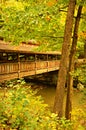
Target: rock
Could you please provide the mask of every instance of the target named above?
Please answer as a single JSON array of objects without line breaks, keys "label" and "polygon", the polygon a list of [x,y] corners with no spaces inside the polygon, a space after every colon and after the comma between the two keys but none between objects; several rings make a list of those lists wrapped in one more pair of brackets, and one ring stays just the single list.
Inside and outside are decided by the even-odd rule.
[{"label": "rock", "polygon": [[79,91],[83,91],[84,87],[84,85],[80,83],[78,83],[77,88]]}]

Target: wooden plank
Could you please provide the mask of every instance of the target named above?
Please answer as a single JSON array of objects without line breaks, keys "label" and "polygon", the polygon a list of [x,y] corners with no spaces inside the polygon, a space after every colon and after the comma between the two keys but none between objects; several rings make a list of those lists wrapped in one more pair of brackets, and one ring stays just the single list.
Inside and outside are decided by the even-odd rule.
[{"label": "wooden plank", "polygon": [[18,63],[3,63],[1,64],[0,65],[0,74],[7,74],[11,73],[18,72]]},{"label": "wooden plank", "polygon": [[20,65],[20,72],[25,71],[30,71],[35,70],[35,62],[21,62]]},{"label": "wooden plank", "polygon": [[13,79],[18,78],[18,73],[10,73],[12,74],[8,74],[0,75],[0,82],[2,82],[6,80],[10,80]]},{"label": "wooden plank", "polygon": [[20,78],[27,76],[34,75],[35,75],[35,69],[34,71],[30,71],[20,72],[19,76],[20,74]]},{"label": "wooden plank", "polygon": [[41,70],[36,70],[36,74],[39,74],[47,72],[47,69],[39,69]]},{"label": "wooden plank", "polygon": [[10,42],[7,42],[0,40],[0,52],[14,52],[19,53],[17,52],[22,53],[34,54],[38,54],[51,55],[61,55],[61,52],[60,51],[52,52],[54,51],[48,52],[36,52],[32,51],[33,49],[34,48],[29,45],[25,44],[20,44],[17,46],[18,45],[14,45]]},{"label": "wooden plank", "polygon": [[52,68],[48,68],[48,72],[52,71],[59,70],[59,67],[56,68],[56,67]]},{"label": "wooden plank", "polygon": [[47,61],[40,61],[36,62],[36,69],[38,70],[42,69],[46,69],[47,67]]}]

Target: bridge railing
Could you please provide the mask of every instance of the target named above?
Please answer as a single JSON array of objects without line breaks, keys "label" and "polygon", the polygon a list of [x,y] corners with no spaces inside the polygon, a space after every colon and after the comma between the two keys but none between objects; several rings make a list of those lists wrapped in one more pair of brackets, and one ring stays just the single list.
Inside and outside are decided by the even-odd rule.
[{"label": "bridge railing", "polygon": [[3,63],[1,64],[0,65],[0,76],[2,74],[6,74],[18,72],[18,63]]},{"label": "bridge railing", "polygon": [[0,63],[0,76],[1,74],[5,74],[14,73],[20,71],[20,72],[25,71],[30,71],[35,70],[46,69],[50,68],[59,67],[59,62],[61,61],[57,60],[58,61],[54,60],[52,61],[43,61],[29,62],[20,62],[20,65],[17,61],[17,63]]},{"label": "bridge railing", "polygon": [[60,61],[58,57],[60,55],[58,54],[54,54],[40,53],[36,53],[36,54],[31,52],[29,55],[29,53],[25,53],[24,51],[24,53],[16,52],[15,53],[11,52],[0,52],[0,81],[7,80],[15,78],[18,78],[26,76],[31,75],[39,74],[59,69],[59,65]]},{"label": "bridge railing", "polygon": [[51,71],[58,70],[59,68],[59,62],[61,61],[37,61],[35,62],[21,62],[20,64],[18,63],[6,63],[0,64],[0,82],[5,81],[3,80],[8,80],[16,78],[19,78],[31,75],[39,74]]}]

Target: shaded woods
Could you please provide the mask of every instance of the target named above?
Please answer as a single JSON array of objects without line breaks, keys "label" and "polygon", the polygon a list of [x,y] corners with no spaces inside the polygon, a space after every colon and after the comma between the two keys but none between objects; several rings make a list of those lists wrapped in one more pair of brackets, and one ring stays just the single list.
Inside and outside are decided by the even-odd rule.
[{"label": "shaded woods", "polygon": [[[34,51],[38,54],[30,53],[31,62],[26,63],[23,61],[23,65],[20,66],[21,58],[22,60],[25,58],[25,60],[29,58],[26,51],[22,55],[22,51],[20,54],[20,58],[17,65],[18,73],[18,79],[20,75],[20,72],[27,76],[30,71],[31,73],[32,69],[36,68],[38,74],[41,71],[37,69],[40,68],[42,72],[44,68],[48,73],[48,66],[53,67],[58,67],[59,63],[53,62],[56,58],[51,61],[48,59],[48,54],[46,54],[46,60],[41,58],[46,52],[53,51],[57,52],[58,50],[62,52],[59,71],[53,109],[54,114],[48,109],[48,105],[44,103],[41,96],[37,96],[36,91],[32,91],[31,88],[27,86],[24,82],[19,79],[15,82],[18,84],[14,84],[9,82],[8,85],[10,89],[1,89],[0,97],[0,128],[3,130],[41,130],[39,129],[46,130],[58,130],[56,129],[63,130],[85,130],[86,122],[85,123],[86,117],[86,113],[82,110],[77,108],[73,110],[72,100],[73,88],[73,81],[77,78],[78,83],[84,86],[86,85],[86,62],[84,62],[84,66],[79,65],[79,67],[74,66],[75,62],[77,63],[79,57],[84,55],[82,62],[86,60],[86,26],[85,28],[86,20],[86,7],[85,9],[86,1],[84,0],[71,0],[67,1],[61,0],[49,0],[51,1],[43,0],[39,1],[39,0],[33,1],[35,0],[28,1],[24,0],[17,1],[19,0],[10,1],[12,0],[8,0],[4,1],[1,1],[0,6],[0,12],[1,10],[0,19],[0,37],[5,41],[12,42],[12,48],[14,43],[16,45],[24,41],[25,45],[30,40],[36,41],[40,45]],[[63,110],[64,104],[65,86],[67,82],[67,89],[65,115]],[[12,50],[10,55],[7,51],[7,57],[12,56],[17,57]],[[34,59],[38,59],[36,63],[35,60],[33,65],[32,62]],[[5,54],[4,51],[1,57],[0,58],[2,59]],[[84,95],[86,96],[85,90],[83,90]],[[13,69],[13,64],[11,64],[11,69]],[[2,69],[7,68],[2,65]],[[43,60],[41,66],[41,62],[39,59]],[[34,69],[34,75],[37,73]],[[28,50],[26,46],[25,51]],[[49,54],[49,58],[52,56]],[[3,64],[1,60],[0,63]],[[14,69],[12,72],[16,71]],[[46,77],[48,80],[47,76]]]}]

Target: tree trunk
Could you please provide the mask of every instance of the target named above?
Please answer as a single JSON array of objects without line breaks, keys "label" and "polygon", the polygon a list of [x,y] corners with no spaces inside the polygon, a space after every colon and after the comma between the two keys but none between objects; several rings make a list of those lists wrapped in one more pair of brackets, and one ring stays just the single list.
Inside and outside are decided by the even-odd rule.
[{"label": "tree trunk", "polygon": [[68,62],[69,58],[69,54],[71,41],[72,34],[73,20],[74,13],[76,0],[70,0],[69,3],[67,15],[65,28],[64,35],[62,50],[62,56],[60,64],[60,70],[59,68],[58,78],[56,92],[55,98],[53,111],[56,113],[58,113],[58,116],[61,117],[63,116],[63,110],[64,94],[65,86],[67,71]]},{"label": "tree trunk", "polygon": [[74,29],[73,38],[72,45],[69,57],[69,66],[67,84],[67,88],[68,88],[67,92],[66,107],[65,117],[68,119],[71,119],[72,103],[72,94],[73,90],[72,92],[73,84],[73,75],[72,77],[71,73],[74,72],[74,60],[76,49],[77,42],[78,36],[78,31],[80,19],[82,10],[82,6],[79,6],[76,19]]}]

